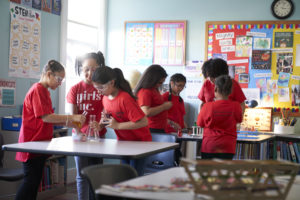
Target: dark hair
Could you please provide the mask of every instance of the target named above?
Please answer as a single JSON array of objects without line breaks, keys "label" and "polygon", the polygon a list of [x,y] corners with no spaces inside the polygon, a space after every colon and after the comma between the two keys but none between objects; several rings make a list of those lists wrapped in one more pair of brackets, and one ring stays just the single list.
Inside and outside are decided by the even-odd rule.
[{"label": "dark hair", "polygon": [[142,75],[136,86],[134,90],[134,94],[137,95],[138,91],[143,88],[148,88],[146,89],[152,88],[157,84],[158,84],[160,80],[167,77],[167,74],[164,68],[159,65],[155,64],[148,67]]},{"label": "dark hair", "polygon": [[65,71],[64,66],[62,64],[55,60],[49,60],[46,65],[45,65],[43,69],[42,74],[46,74],[49,70],[50,71],[53,73],[58,72]]},{"label": "dark hair", "polygon": [[93,74],[92,79],[93,82],[101,84],[105,84],[112,80],[115,80],[115,87],[122,90],[126,92],[132,97],[135,99],[137,98],[133,95],[132,90],[129,83],[124,77],[122,72],[121,69],[117,68],[115,68],[113,69],[107,66],[104,67],[101,67],[97,68]]},{"label": "dark hair", "polygon": [[222,59],[218,58],[213,58],[206,61],[205,61],[202,67],[202,73],[205,78],[209,77],[214,78],[215,78],[221,75],[228,75],[229,73],[227,62]]},{"label": "dark hair", "polygon": [[100,67],[104,67],[105,65],[105,59],[102,52],[100,51],[96,52],[98,53],[90,52],[92,53],[88,53],[80,57],[77,57],[75,61],[75,73],[78,75],[80,75],[82,70],[82,64],[85,60],[90,59],[94,59],[96,62]]},{"label": "dark hair", "polygon": [[217,88],[217,92],[224,96],[229,96],[231,94],[232,90],[232,80],[230,76],[228,75],[222,75],[218,77],[215,80],[215,91]]},{"label": "dark hair", "polygon": [[[170,81],[171,83],[171,81],[175,83],[178,82],[182,82],[186,83],[186,77],[183,75],[179,73],[175,73],[177,74],[172,75],[170,79]],[[171,85],[169,82],[169,95],[168,100],[171,101],[172,97],[172,90]],[[182,98],[179,95],[179,102],[183,102]]]}]

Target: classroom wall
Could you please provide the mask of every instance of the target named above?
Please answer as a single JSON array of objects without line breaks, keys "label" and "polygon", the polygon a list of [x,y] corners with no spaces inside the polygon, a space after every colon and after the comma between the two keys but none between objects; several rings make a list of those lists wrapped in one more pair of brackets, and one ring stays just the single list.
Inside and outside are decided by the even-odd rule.
[{"label": "classroom wall", "polygon": [[[0,107],[0,117],[10,115],[16,115],[21,114],[21,106],[23,102],[25,96],[32,83],[38,82],[39,79],[18,78],[12,77],[8,77],[9,53],[10,26],[10,11],[9,13],[10,4],[9,0],[1,0],[0,3],[0,42],[1,40],[0,46],[1,50],[0,57],[0,79],[5,79],[16,80],[16,106],[11,108],[4,107]],[[60,16],[41,11],[41,51],[40,56],[41,70],[48,60],[53,59],[59,60],[60,56]],[[56,91],[51,91],[52,102],[54,107],[58,108],[58,90]]]},{"label": "classroom wall", "polygon": [[[271,13],[271,5],[274,0],[208,0],[150,0],[108,0],[107,45],[107,53],[106,57],[110,67],[123,67],[124,55],[124,21],[144,21],[175,20],[187,20],[186,51],[186,60],[204,60],[205,50],[205,21],[250,21],[277,20]],[[198,107],[201,101],[195,100],[188,101],[190,106],[188,119],[189,125],[194,122],[198,112]],[[293,0],[295,7],[294,14],[287,20],[300,20],[300,0]],[[176,72],[182,72],[183,67],[165,67],[169,76]],[[140,67],[143,72],[146,67]],[[130,70],[130,67],[126,67],[126,70]],[[298,129],[300,133],[300,125]]]}]

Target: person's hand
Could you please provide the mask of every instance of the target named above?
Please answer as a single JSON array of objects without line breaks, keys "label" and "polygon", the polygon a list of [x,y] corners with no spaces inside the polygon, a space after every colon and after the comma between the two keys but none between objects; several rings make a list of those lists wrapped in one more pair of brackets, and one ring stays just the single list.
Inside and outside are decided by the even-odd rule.
[{"label": "person's hand", "polygon": [[89,127],[97,131],[98,133],[102,128],[102,127],[97,121],[92,121],[94,122],[90,122],[89,126],[91,126]]},{"label": "person's hand", "polygon": [[163,103],[164,109],[164,110],[168,110],[172,107],[173,103],[171,101],[167,101]]},{"label": "person's hand", "polygon": [[176,130],[177,131],[181,129],[181,126],[177,123],[171,120],[169,120],[169,122],[170,126]]},{"label": "person's hand", "polygon": [[107,126],[108,127],[116,130],[120,129],[118,127],[120,123],[118,123],[112,116],[109,120],[109,122]]},{"label": "person's hand", "polygon": [[86,119],[86,117],[85,116],[80,114],[75,114],[77,115],[71,115],[70,119],[69,119],[72,123],[73,124],[69,127],[73,127],[77,129],[80,129],[84,123]]},{"label": "person's hand", "polygon": [[72,115],[72,121],[75,122],[80,122],[80,124],[84,124],[86,119],[86,116],[81,114],[74,114],[76,115]]}]

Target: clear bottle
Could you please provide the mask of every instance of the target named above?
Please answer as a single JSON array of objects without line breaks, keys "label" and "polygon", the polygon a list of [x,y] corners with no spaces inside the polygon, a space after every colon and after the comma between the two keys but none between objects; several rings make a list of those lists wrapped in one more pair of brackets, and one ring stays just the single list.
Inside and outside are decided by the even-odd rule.
[{"label": "clear bottle", "polygon": [[91,127],[91,124],[96,121],[96,115],[90,115],[89,118],[89,126],[87,130],[87,139],[90,141],[96,141],[100,139],[99,132],[95,129]]},{"label": "clear bottle", "polygon": [[94,140],[94,136],[95,138],[94,134],[94,130],[91,126],[91,124],[95,121],[96,117],[95,115],[90,115],[89,118],[89,125],[87,131],[86,135],[87,133],[87,138],[90,142],[90,140]]}]

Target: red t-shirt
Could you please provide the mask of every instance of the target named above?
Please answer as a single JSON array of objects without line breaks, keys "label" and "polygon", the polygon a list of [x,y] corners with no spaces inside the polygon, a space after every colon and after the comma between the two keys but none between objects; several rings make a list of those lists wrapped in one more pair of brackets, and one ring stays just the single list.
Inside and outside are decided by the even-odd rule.
[{"label": "red t-shirt", "polygon": [[235,154],[236,141],[237,135],[236,128],[236,124],[242,122],[242,110],[239,102],[228,100],[217,100],[219,101],[205,103],[200,112],[197,119],[197,125],[204,128],[203,138],[201,147],[201,151],[205,153],[231,153]]},{"label": "red t-shirt", "polygon": [[[214,101],[215,96],[214,92],[215,86],[210,80],[205,80],[205,81],[198,95],[198,98],[204,103],[210,102]],[[240,103],[243,103],[246,99],[246,98],[239,84],[236,80],[232,79],[233,84],[232,87],[232,93],[228,96],[229,100],[236,101]]]},{"label": "red t-shirt", "polygon": [[[104,108],[107,112],[111,114],[114,119],[118,122],[127,122],[129,121],[136,122],[142,119],[145,115],[137,103],[136,100],[131,97],[128,93],[121,90],[120,89],[118,94],[115,98],[111,100],[106,96],[104,96],[103,101]],[[135,141],[152,141],[151,132],[150,134],[149,128],[148,126],[137,129],[129,130],[115,130],[118,140]]]},{"label": "red t-shirt", "polygon": [[[50,123],[44,123],[41,117],[45,115],[51,114],[54,112],[52,107],[52,103],[49,90],[39,83],[35,83],[26,94],[23,105],[22,124],[20,131],[19,139],[19,143],[27,142],[32,141],[38,141],[51,140],[53,135],[53,125]],[[23,162],[25,162],[30,159],[39,155],[35,154],[23,152],[17,152],[16,156],[16,160]]]},{"label": "red t-shirt", "polygon": [[[168,119],[169,119],[177,123],[182,127],[180,128],[184,128],[184,115],[186,114],[185,112],[184,101],[180,102],[179,100],[179,96],[176,96],[172,94],[171,98],[171,102],[173,103],[172,107],[168,110]],[[177,131],[168,124],[165,130],[166,133],[176,132]],[[169,92],[167,92],[163,94],[164,101],[168,101],[169,96]]]},{"label": "red t-shirt", "polygon": [[[76,105],[78,110],[78,114],[82,114],[84,111],[88,111],[87,118],[81,129],[82,134],[83,133],[87,133],[87,131],[89,124],[89,116],[92,115],[96,115],[96,121],[100,121],[101,117],[101,113],[103,109],[102,98],[103,100],[103,95],[101,95],[98,91],[92,84],[88,84],[83,81],[81,81],[75,85],[71,87],[71,88],[67,95],[67,102],[71,104],[75,104]],[[106,129],[104,127],[99,134],[102,136],[106,133]]]},{"label": "red t-shirt", "polygon": [[[156,88],[149,89],[145,89],[143,88],[141,89],[140,89],[137,95],[138,99],[138,103],[140,106],[144,106],[155,107],[160,105],[164,103],[164,100],[162,96]],[[168,115],[167,111],[162,111],[162,112],[154,116],[148,117],[149,127],[155,129],[165,129],[167,125],[167,115]]]}]

